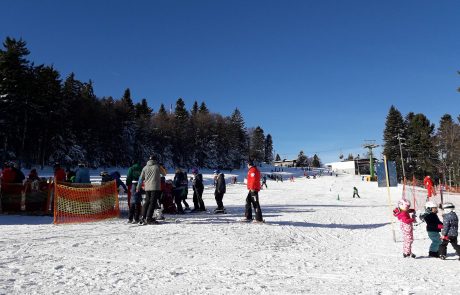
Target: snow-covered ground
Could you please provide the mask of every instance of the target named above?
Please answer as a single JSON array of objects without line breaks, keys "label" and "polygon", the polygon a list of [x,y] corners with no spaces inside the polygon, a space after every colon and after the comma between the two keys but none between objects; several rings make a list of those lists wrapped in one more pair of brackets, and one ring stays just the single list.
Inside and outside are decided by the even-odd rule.
[{"label": "snow-covered ground", "polygon": [[[51,217],[0,216],[0,294],[140,294],[338,294],[460,294],[459,278],[460,262],[449,245],[449,257],[445,261],[427,257],[429,242],[424,225],[415,227],[414,253],[418,255],[417,259],[403,258],[401,236],[398,223],[392,224],[386,188],[378,188],[376,183],[363,182],[359,177],[346,175],[326,176],[315,179],[296,178],[294,183],[287,180],[283,182],[268,181],[268,189],[261,190],[260,199],[266,224],[249,224],[240,222],[244,214],[244,203],[247,192],[241,176],[245,172],[237,171],[240,183],[234,185],[228,184],[224,202],[228,211],[227,215],[195,214],[167,216],[169,221],[159,225],[139,226],[126,224],[126,220],[118,219],[95,223],[54,226]],[[208,209],[212,211],[216,207],[211,184],[212,174],[205,174],[208,184],[203,196]],[[392,206],[400,197],[402,192],[399,188],[391,188]],[[353,186],[358,187],[361,199],[352,199]],[[292,173],[301,176],[300,170],[284,171],[285,177]],[[397,243],[393,241],[392,228],[396,233]]]}]

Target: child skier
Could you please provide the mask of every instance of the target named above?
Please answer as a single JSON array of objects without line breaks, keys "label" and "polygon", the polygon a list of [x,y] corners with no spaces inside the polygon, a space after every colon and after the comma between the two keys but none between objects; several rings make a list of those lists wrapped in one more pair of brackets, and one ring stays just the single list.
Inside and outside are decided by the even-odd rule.
[{"label": "child skier", "polygon": [[443,204],[442,207],[444,211],[443,218],[443,228],[441,232],[441,238],[442,242],[439,248],[439,257],[444,260],[446,257],[447,250],[447,246],[450,242],[453,247],[456,251],[457,255],[460,256],[460,247],[457,243],[458,229],[458,219],[457,215],[454,211],[455,207],[452,203],[448,202]]},{"label": "child skier", "polygon": [[394,216],[400,220],[400,226],[403,236],[403,258],[410,257],[414,258],[417,256],[411,252],[411,248],[413,241],[413,224],[415,221],[415,209],[409,209],[411,204],[408,200],[402,199],[398,202],[398,207],[393,210]]},{"label": "child skier", "polygon": [[439,233],[443,227],[443,223],[439,219],[437,214],[438,210],[437,205],[433,202],[430,201],[425,204],[426,211],[420,215],[420,218],[426,222],[426,229],[429,237],[432,242],[429,248],[429,257],[439,257],[439,247],[441,244],[440,235]]}]

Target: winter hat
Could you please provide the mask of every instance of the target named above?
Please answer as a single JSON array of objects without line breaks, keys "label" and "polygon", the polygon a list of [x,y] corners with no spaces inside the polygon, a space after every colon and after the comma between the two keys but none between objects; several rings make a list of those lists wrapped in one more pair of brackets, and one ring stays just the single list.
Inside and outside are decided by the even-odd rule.
[{"label": "winter hat", "polygon": [[254,161],[250,159],[248,161],[248,165],[250,166],[254,166]]},{"label": "winter hat", "polygon": [[398,203],[398,207],[402,210],[408,210],[411,204],[409,200],[404,199],[400,199]]},{"label": "winter hat", "polygon": [[425,207],[426,209],[437,208],[437,206],[434,202],[430,201],[428,201],[427,203],[426,201]]},{"label": "winter hat", "polygon": [[449,202],[442,204],[442,207],[444,211],[444,213],[448,213],[452,212],[455,208],[454,204],[450,202]]},{"label": "winter hat", "polygon": [[192,168],[192,174],[198,174],[198,169],[196,168]]},{"label": "winter hat", "polygon": [[214,170],[214,174],[220,174],[220,170],[219,169],[215,169],[217,170]]}]

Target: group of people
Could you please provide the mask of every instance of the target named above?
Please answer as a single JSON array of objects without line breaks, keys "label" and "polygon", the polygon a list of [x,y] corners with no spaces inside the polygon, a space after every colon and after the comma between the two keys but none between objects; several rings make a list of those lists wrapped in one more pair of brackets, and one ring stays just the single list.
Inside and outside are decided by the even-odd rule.
[{"label": "group of people", "polygon": [[[427,201],[425,204],[425,212],[419,216],[426,224],[426,229],[431,242],[428,253],[429,257],[438,257],[444,260],[447,254],[447,247],[449,243],[453,246],[458,256],[460,256],[460,247],[457,240],[458,234],[458,217],[456,213],[454,204],[447,202],[441,205],[443,212],[442,217],[443,221],[441,222],[437,214],[438,212],[438,207],[433,201]],[[410,209],[411,204],[409,200],[401,199],[398,203],[398,207],[393,210],[394,216],[398,218],[403,237],[403,257],[410,257],[414,258],[417,256],[412,252],[413,234],[413,225],[416,221],[416,213],[414,209]]]},{"label": "group of people", "polygon": [[[129,211],[128,220],[129,223],[138,223],[142,225],[158,223],[157,219],[162,219],[162,207],[166,201],[165,190],[161,188],[165,182],[164,178],[167,172],[161,163],[158,162],[155,156],[151,156],[145,166],[141,169],[140,165],[136,164],[129,168],[126,181],[128,196]],[[204,189],[203,177],[196,167],[192,169],[193,178],[191,178],[193,191],[193,201],[194,207],[192,211],[186,201],[188,193],[188,182],[187,173],[179,168],[177,168],[172,183],[172,197],[174,200],[177,214],[183,214],[187,211],[194,212],[198,212],[207,211],[202,197]],[[255,220],[259,222],[263,222],[258,193],[261,188],[261,176],[259,171],[252,161],[248,161],[248,180],[247,185],[249,192],[246,199],[245,216],[245,220],[252,221],[252,206],[255,211]],[[213,213],[226,213],[223,200],[226,189],[225,175],[219,170],[214,170],[214,194],[217,206]],[[145,194],[144,204],[141,207],[142,194]],[[181,205],[184,204],[185,208]]]}]

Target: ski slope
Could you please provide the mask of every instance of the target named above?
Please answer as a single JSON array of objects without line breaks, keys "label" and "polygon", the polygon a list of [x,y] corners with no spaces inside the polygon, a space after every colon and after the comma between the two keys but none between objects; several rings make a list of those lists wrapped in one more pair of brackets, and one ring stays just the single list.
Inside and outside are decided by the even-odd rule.
[{"label": "ski slope", "polygon": [[[413,252],[418,255],[417,259],[402,258],[402,242],[398,223],[391,217],[386,188],[378,188],[376,183],[363,182],[359,177],[347,175],[325,176],[315,179],[300,178],[301,171],[292,169],[283,173],[286,177],[292,173],[299,177],[292,181],[277,182],[268,180],[268,189],[261,190],[260,199],[266,224],[249,224],[240,222],[244,215],[244,204],[247,191],[243,183],[227,186],[224,203],[228,211],[226,215],[201,214],[167,215],[168,221],[158,225],[140,226],[127,224],[124,218],[95,223],[54,226],[51,217],[0,216],[0,294],[137,294],[141,293],[160,294],[460,294],[459,278],[460,262],[449,245],[446,261],[427,257],[429,242],[424,225],[415,226]],[[204,200],[210,212],[216,207],[211,182],[212,174],[205,174],[208,183],[204,193]],[[390,189],[393,206],[401,195],[401,187]],[[353,186],[358,188],[362,199],[352,199]],[[241,182],[243,170],[226,176],[238,175]],[[397,243],[393,241],[392,227],[395,231]]]}]

